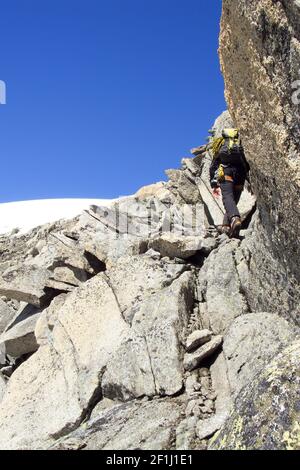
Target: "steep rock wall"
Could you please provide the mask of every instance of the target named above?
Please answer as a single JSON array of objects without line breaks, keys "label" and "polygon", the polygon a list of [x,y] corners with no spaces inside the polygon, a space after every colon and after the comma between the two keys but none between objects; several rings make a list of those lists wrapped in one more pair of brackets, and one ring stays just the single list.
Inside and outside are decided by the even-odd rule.
[{"label": "steep rock wall", "polygon": [[299,102],[300,76],[300,29],[299,25],[300,11],[299,2],[287,0],[224,0],[221,25],[220,42],[220,59],[226,87],[225,93],[230,113],[237,126],[241,128],[245,148],[251,167],[252,185],[257,196],[260,215],[253,254],[249,298],[259,302],[261,308],[294,318],[299,324],[299,292],[300,270],[299,263],[300,249],[298,241],[300,230],[300,208],[299,204],[300,188],[300,160],[299,156],[300,140],[300,106]]}]

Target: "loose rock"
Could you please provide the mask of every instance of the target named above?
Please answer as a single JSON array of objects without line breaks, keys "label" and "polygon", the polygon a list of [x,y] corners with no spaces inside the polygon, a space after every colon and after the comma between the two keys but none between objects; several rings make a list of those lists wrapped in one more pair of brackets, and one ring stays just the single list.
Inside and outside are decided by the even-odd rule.
[{"label": "loose rock", "polygon": [[212,336],[212,332],[208,330],[196,330],[188,336],[186,343],[186,348],[187,352],[190,352],[206,343],[210,341]]},{"label": "loose rock", "polygon": [[184,361],[184,366],[186,370],[192,370],[196,368],[200,365],[202,361],[213,354],[221,345],[223,341],[223,337],[219,335],[214,337],[211,341],[202,346],[197,350],[193,353],[189,353],[185,354]]}]

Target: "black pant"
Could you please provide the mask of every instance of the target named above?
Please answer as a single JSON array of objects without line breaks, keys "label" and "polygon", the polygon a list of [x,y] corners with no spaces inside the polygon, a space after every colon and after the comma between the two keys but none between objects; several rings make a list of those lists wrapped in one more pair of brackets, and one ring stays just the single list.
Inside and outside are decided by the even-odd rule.
[{"label": "black pant", "polygon": [[240,199],[243,189],[240,185],[238,188],[234,185],[234,183],[229,181],[225,181],[220,184],[222,195],[224,207],[226,212],[224,216],[223,225],[230,225],[230,220],[231,222],[232,217],[236,216],[240,217],[240,214],[237,205]]},{"label": "black pant", "polygon": [[243,189],[246,177],[244,169],[237,166],[230,165],[224,168],[225,176],[229,177],[233,181],[226,180],[220,183],[224,207],[226,212],[224,217],[223,224],[226,225],[230,225],[231,219],[236,216],[240,217],[240,214],[237,205],[240,199]]}]

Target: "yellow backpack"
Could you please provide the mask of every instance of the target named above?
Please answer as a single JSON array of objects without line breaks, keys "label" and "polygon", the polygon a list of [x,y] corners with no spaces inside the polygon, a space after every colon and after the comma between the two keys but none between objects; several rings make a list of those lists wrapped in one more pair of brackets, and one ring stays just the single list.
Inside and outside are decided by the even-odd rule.
[{"label": "yellow backpack", "polygon": [[241,142],[239,134],[239,130],[234,128],[225,128],[222,133],[222,137],[217,137],[213,138],[209,146],[214,159],[218,154],[222,146],[226,146],[226,152],[230,153],[234,153],[241,150]]}]

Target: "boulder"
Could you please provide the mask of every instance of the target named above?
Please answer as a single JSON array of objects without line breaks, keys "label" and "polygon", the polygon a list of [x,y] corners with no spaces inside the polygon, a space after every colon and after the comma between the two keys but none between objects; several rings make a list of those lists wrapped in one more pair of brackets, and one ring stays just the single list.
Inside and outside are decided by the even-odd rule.
[{"label": "boulder", "polygon": [[131,323],[134,316],[136,308],[140,301],[146,298],[162,288],[167,287],[186,270],[188,269],[186,265],[172,263],[165,260],[158,260],[144,254],[140,256],[127,256],[120,258],[117,264],[113,266],[110,270],[106,272],[106,277],[116,296],[122,313],[128,322]]},{"label": "boulder", "polygon": [[211,440],[209,448],[215,450],[300,450],[299,433],[300,412],[299,407],[300,365],[300,342],[297,340],[292,343],[271,361],[260,371],[255,376],[240,392],[235,401],[234,408],[225,425]]},{"label": "boulder", "polygon": [[208,235],[210,234],[206,234],[204,239],[201,240],[201,246],[200,250],[201,254],[205,256],[206,257],[215,249],[216,249],[218,245],[218,240],[213,236]]},{"label": "boulder", "polygon": [[27,303],[40,308],[47,306],[53,297],[59,292],[68,292],[73,290],[77,286],[91,277],[96,273],[88,262],[85,256],[81,255],[74,250],[73,253],[67,253],[61,242],[47,245],[33,259],[28,258],[21,264],[13,264],[3,271],[0,283],[0,293],[8,298]]},{"label": "boulder", "polygon": [[133,319],[130,332],[116,352],[109,361],[102,382],[103,396],[124,401],[144,396],[167,395],[174,395],[182,389],[183,383],[182,350],[181,341],[183,340],[182,333],[187,326],[193,302],[192,294],[193,290],[192,275],[184,272],[171,286],[164,289],[153,295],[139,306]]},{"label": "boulder", "polygon": [[171,234],[165,234],[159,237],[152,239],[149,243],[149,247],[160,253],[162,257],[166,256],[170,258],[178,258],[187,259],[191,257],[197,253],[197,251],[201,250],[201,243],[202,241],[200,237],[179,236],[175,234],[169,233]]},{"label": "boulder", "polygon": [[162,399],[148,402],[134,401],[118,404],[103,411],[102,412],[76,431],[56,444],[53,448],[63,450],[74,449],[74,441],[78,446],[83,445],[86,450],[160,450],[170,449],[182,409],[181,404],[174,399]]},{"label": "boulder", "polygon": [[148,185],[141,188],[136,192],[135,196],[140,200],[144,200],[149,198],[150,197],[155,197],[159,199],[163,199],[167,197],[171,197],[171,193],[168,190],[165,182],[159,182],[157,183]]},{"label": "boulder", "polygon": [[4,333],[0,337],[0,347],[2,344],[6,354],[13,358],[17,358],[26,354],[34,352],[38,349],[38,345],[35,336],[34,332],[36,324],[41,314],[41,310],[29,304],[21,303],[20,308],[11,324],[7,328]]},{"label": "boulder", "polygon": [[37,307],[40,307],[48,301],[49,296],[45,291],[45,287],[50,276],[50,272],[45,269],[34,266],[29,266],[24,265],[17,267],[12,267],[4,272],[0,281],[0,294],[13,299],[31,304]]},{"label": "boulder", "polygon": [[295,329],[283,319],[274,314],[261,312],[243,315],[234,321],[224,338],[223,349],[226,360],[231,391],[233,395],[238,394],[243,387],[251,382],[254,377],[262,368],[266,366],[275,355],[295,338]]},{"label": "boulder", "polygon": [[133,197],[129,197],[120,200],[114,203],[111,208],[92,206],[90,207],[89,214],[98,221],[103,228],[107,231],[106,236],[102,239],[122,239],[122,236],[147,239],[152,233],[156,233],[159,227],[160,221],[160,213],[167,209],[160,201],[154,198],[145,201],[141,201]]},{"label": "boulder", "polygon": [[117,238],[114,237],[103,239],[101,235],[99,236],[97,234],[90,240],[84,240],[81,242],[87,257],[94,260],[94,263],[99,265],[99,272],[112,267],[117,263],[120,258],[127,256],[133,256],[145,253],[148,248],[148,240],[125,235]]},{"label": "boulder", "polygon": [[168,188],[177,195],[179,196],[179,200],[182,199],[183,203],[190,204],[195,204],[202,200],[197,186],[194,181],[189,178],[187,173],[181,170],[170,169],[165,171],[165,172],[169,179]]},{"label": "boulder", "polygon": [[[155,312],[160,313],[156,303],[152,306],[153,316],[149,317],[149,308],[146,304],[159,290],[170,288],[170,301],[175,302],[176,279],[185,274],[186,266],[151,258],[146,255],[122,257],[114,267],[104,273],[100,273],[65,296],[59,296],[42,315],[36,330],[40,347],[11,377],[5,399],[0,408],[1,427],[0,432],[0,448],[44,448],[53,441],[77,428],[88,412],[89,408],[101,395],[101,380],[109,361],[128,335],[136,314],[143,323],[141,330],[151,331],[151,322],[155,323]],[[153,335],[159,331],[155,326],[147,339],[151,353],[159,389],[165,387],[167,393],[172,393],[173,388],[180,387],[180,375],[176,364],[178,347],[175,332],[183,343],[181,327],[175,327],[177,315],[184,320],[186,313],[181,311],[174,316],[167,308],[162,306],[162,336],[166,333],[171,343],[170,356],[155,357],[155,347],[159,344],[160,338]],[[158,369],[163,365],[166,359],[165,367],[174,367],[174,375],[169,384]],[[192,288],[182,287],[182,297],[191,295],[186,291],[194,292]],[[180,301],[178,309],[185,308],[185,300]],[[9,417],[13,409],[15,418],[13,422]],[[32,396],[37,397],[32,402]],[[163,319],[166,314],[165,324]]]},{"label": "boulder", "polygon": [[206,439],[210,437],[216,433],[222,426],[224,424],[224,420],[222,416],[218,414],[214,415],[214,416],[201,420],[197,423],[197,430],[196,428],[197,435],[200,440]]},{"label": "boulder", "polygon": [[[0,405],[0,447],[4,449],[43,448],[59,437],[77,428],[98,395],[102,374],[111,355],[117,348],[128,331],[128,327],[123,318],[115,295],[104,275],[101,273],[72,292],[60,310],[59,319],[49,336],[48,342],[44,345],[14,372],[9,382],[6,394]],[[13,413],[14,419],[10,419]]]},{"label": "boulder", "polygon": [[199,348],[194,352],[185,354],[184,359],[184,365],[185,369],[190,371],[199,367],[202,361],[212,355],[221,345],[223,341],[222,336],[218,335],[211,339],[210,341]]},{"label": "boulder", "polygon": [[212,336],[212,332],[208,330],[194,330],[188,337],[186,341],[186,352],[190,352],[206,343],[210,341]]},{"label": "boulder", "polygon": [[[78,240],[75,240],[64,234],[63,231],[58,231],[54,233],[52,231],[49,235],[47,242],[39,251],[39,252],[29,263],[35,266],[47,269],[54,273],[57,268],[62,268],[69,269],[77,280],[83,282],[87,280],[87,276],[97,274],[89,263],[84,252],[81,248]],[[67,278],[65,282],[69,282]]]},{"label": "boulder", "polygon": [[249,214],[253,212],[255,209],[257,200],[255,195],[250,192],[248,184],[246,183],[239,202],[238,204],[238,208],[241,216],[242,221],[245,221]]}]

